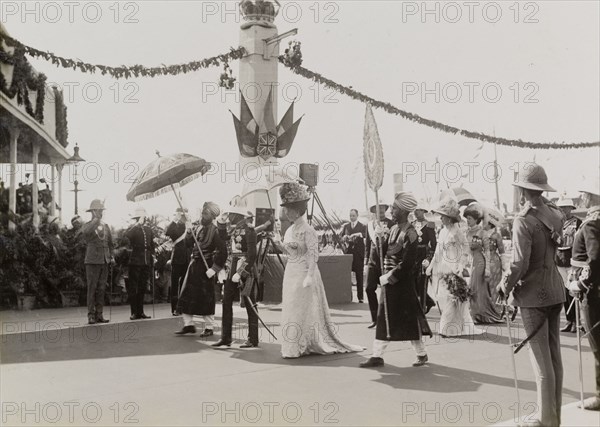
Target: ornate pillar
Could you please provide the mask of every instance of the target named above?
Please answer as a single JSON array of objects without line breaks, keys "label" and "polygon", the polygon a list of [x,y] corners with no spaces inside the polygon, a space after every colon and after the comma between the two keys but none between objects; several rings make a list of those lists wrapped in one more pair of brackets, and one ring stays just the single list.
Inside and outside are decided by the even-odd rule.
[{"label": "ornate pillar", "polygon": [[38,195],[38,160],[40,148],[39,144],[32,142],[32,157],[33,171],[32,194],[32,202],[33,220],[33,224],[36,229],[39,225]]},{"label": "ornate pillar", "polygon": [[56,175],[55,164],[51,163],[53,164],[50,164],[51,170],[51,188],[52,202],[51,202],[49,211],[49,215],[54,216],[56,216]]},{"label": "ornate pillar", "polygon": [[[239,62],[239,80],[240,90],[247,102],[250,110],[259,127],[259,134],[266,134],[269,121],[273,122],[277,119],[278,69],[279,43],[267,43],[267,39],[272,39],[278,37],[278,30],[274,23],[275,18],[278,12],[278,6],[270,1],[260,2],[245,0],[240,2],[240,6],[243,22],[240,28],[240,46],[245,48],[247,53]],[[256,182],[259,173],[255,168],[273,163],[276,158],[245,157],[239,156],[239,167],[242,184]],[[246,199],[248,209],[253,210],[258,207],[263,208],[269,208],[269,199],[265,193],[259,192],[253,194]],[[273,207],[277,206],[277,190],[271,192],[270,197]],[[272,101],[270,109],[265,107],[269,100]],[[265,118],[265,111],[270,117]]]},{"label": "ornate pillar", "polygon": [[[11,168],[9,187],[9,212],[16,213],[16,190],[17,184],[16,180],[17,168],[17,143],[21,129],[14,125],[9,128],[10,139],[9,156],[9,160]],[[9,221],[9,229],[14,230],[16,226],[15,222]]]},{"label": "ornate pillar", "polygon": [[61,223],[64,223],[63,216],[63,211],[62,188],[62,173],[64,165],[64,163],[60,163],[56,165],[58,189],[58,208],[59,212],[58,216]]}]

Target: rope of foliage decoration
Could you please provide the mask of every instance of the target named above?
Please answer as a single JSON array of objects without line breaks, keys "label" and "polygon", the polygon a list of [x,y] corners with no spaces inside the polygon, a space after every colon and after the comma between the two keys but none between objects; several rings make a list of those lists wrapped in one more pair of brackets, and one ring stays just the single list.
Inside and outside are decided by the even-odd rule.
[{"label": "rope of foliage decoration", "polygon": [[279,58],[280,62],[296,74],[325,86],[351,98],[384,110],[389,113],[428,127],[448,133],[499,145],[514,147],[534,149],[571,149],[600,147],[600,141],[593,142],[561,143],[539,143],[503,138],[457,128],[399,109],[388,102],[379,101],[349,87],[342,85],[306,68],[302,67],[302,55],[300,49],[300,43],[290,43],[290,47]]},{"label": "rope of foliage decoration", "polygon": [[[87,63],[79,60],[75,60],[62,57],[50,52],[45,52],[25,45],[4,33],[0,33],[0,42],[4,41],[9,46],[15,48],[15,52],[18,50],[31,57],[45,60],[59,67],[76,70],[87,73],[94,73],[98,71],[103,75],[109,75],[114,78],[151,77],[169,75],[175,75],[184,74],[213,66],[219,66],[232,60],[241,58],[245,52],[244,48],[230,48],[230,52],[209,58],[197,61],[193,61],[183,64],[167,65],[163,65],[159,67],[148,67],[140,65],[114,67],[110,66]],[[5,53],[0,54],[0,61],[10,64],[13,58]]]}]

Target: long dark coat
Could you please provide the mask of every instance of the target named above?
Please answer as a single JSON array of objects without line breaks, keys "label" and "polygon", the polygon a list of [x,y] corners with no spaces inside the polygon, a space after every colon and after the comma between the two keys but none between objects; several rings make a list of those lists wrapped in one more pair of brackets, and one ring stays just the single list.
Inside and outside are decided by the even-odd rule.
[{"label": "long dark coat", "polygon": [[227,250],[225,241],[220,236],[214,223],[194,231],[202,248],[202,252],[208,264],[217,274],[210,279],[205,275],[207,270],[201,258],[192,236],[190,235],[186,236],[186,244],[193,248],[192,255],[192,259],[189,265],[178,301],[177,309],[182,313],[196,315],[215,315],[215,285],[218,272],[224,267],[227,257]]},{"label": "long dark coat", "polygon": [[418,300],[415,288],[415,264],[417,260],[417,251],[418,239],[417,232],[411,224],[401,226],[397,225],[393,226],[383,248],[385,254],[384,265],[385,273],[392,272],[389,283],[383,287],[378,314],[376,334],[376,340],[388,340],[384,308],[383,291],[387,298],[387,302],[390,332],[390,341],[404,341],[419,340],[424,335],[433,336]]}]

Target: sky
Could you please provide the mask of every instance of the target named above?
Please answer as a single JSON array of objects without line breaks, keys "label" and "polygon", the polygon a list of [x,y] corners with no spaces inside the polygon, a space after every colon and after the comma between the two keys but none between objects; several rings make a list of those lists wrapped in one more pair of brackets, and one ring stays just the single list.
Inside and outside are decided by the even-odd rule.
[{"label": "sky", "polygon": [[[280,33],[297,28],[299,33],[288,40],[301,41],[304,67],[404,110],[460,128],[534,142],[576,142],[600,140],[600,45],[599,1],[474,2],[471,9],[463,2],[358,1],[284,1],[276,23]],[[239,115],[239,100],[235,90],[216,89],[221,68],[211,68],[187,75],[121,80],[57,68],[43,61],[32,60],[32,65],[65,91],[69,124],[69,151],[78,142],[84,162],[81,166],[79,210],[85,210],[93,198],[106,199],[106,221],[116,225],[124,223],[137,206],[124,198],[136,173],[155,158],[155,153],[187,152],[219,164],[221,171],[234,169],[239,156],[230,109]],[[236,2],[165,1],[105,2],[4,2],[1,20],[12,36],[32,47],[92,63],[109,65],[138,64],[153,66],[198,60],[225,52],[238,46],[241,20],[234,12]],[[350,208],[365,209],[364,172],[362,156],[365,105],[302,78],[279,66],[279,81],[288,93],[278,92],[279,120],[295,94],[295,114],[304,116],[287,162],[320,163],[321,182],[317,188],[325,207],[345,216]],[[494,146],[419,125],[374,109],[385,157],[385,179],[379,195],[388,201],[394,194],[393,173],[408,172],[404,187],[425,200],[448,186],[463,185],[485,204],[492,204],[496,192],[492,180],[483,177],[494,157]],[[599,150],[534,150],[497,146],[497,155],[502,174],[499,181],[499,200],[512,208],[512,169],[519,163],[535,160],[546,168],[551,186],[574,198],[583,185],[598,184]],[[243,187],[237,175],[218,173],[183,187],[182,194],[193,212],[209,199],[225,206]],[[174,196],[165,195],[142,203],[151,214],[170,215],[177,205]],[[69,222],[73,204],[72,185],[64,178],[64,221]],[[437,157],[444,173],[438,185],[431,172]],[[458,182],[454,178],[458,171],[469,176]],[[238,61],[231,62],[234,77],[238,75]],[[368,191],[368,204],[375,202],[372,192]],[[477,162],[470,170],[466,162]]]}]

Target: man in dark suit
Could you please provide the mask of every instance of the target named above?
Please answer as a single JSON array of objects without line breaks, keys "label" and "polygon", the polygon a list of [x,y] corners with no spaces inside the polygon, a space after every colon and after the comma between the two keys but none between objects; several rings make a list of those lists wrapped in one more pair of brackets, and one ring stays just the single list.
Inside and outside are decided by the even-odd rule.
[{"label": "man in dark suit", "polygon": [[103,317],[104,295],[107,284],[108,273],[112,260],[113,243],[110,229],[108,225],[102,222],[103,211],[105,210],[102,200],[96,199],[91,202],[90,208],[86,211],[92,213],[92,220],[82,226],[82,234],[87,246],[85,258],[84,262],[86,271],[88,316],[88,324],[103,323],[109,323]]},{"label": "man in dark suit", "polygon": [[172,240],[174,245],[172,251],[170,262],[172,268],[171,273],[171,278],[170,297],[172,313],[174,316],[178,314],[176,309],[181,283],[184,277],[190,260],[191,253],[188,249],[185,242],[187,217],[186,216],[187,210],[184,211],[182,208],[177,208],[175,220],[169,224],[165,232],[166,236]]},{"label": "man in dark suit", "polygon": [[146,212],[144,208],[137,208],[132,218],[138,221],[125,232],[124,236],[132,250],[129,262],[129,268],[128,291],[131,310],[130,320],[146,319],[151,318],[144,313],[143,307],[147,284],[151,274],[154,261],[153,257],[154,251],[154,237],[152,229],[146,223]]},{"label": "man in dark suit", "polygon": [[352,269],[356,276],[357,294],[358,302],[363,304],[363,291],[364,273],[363,264],[365,256],[365,244],[364,239],[366,238],[367,230],[366,226],[359,221],[358,220],[358,212],[355,208],[350,211],[350,223],[345,223],[342,232],[342,240],[347,244],[346,254],[350,254],[353,256]]}]

